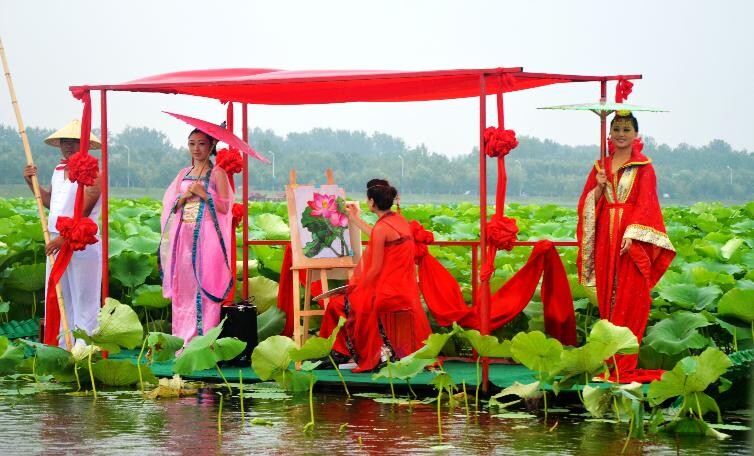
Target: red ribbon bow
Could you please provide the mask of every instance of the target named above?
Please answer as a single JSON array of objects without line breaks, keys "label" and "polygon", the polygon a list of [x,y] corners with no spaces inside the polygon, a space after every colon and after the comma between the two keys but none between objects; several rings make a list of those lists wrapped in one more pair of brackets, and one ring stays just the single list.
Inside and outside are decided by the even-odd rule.
[{"label": "red ribbon bow", "polygon": [[498,250],[506,250],[510,251],[512,249],[517,238],[518,229],[516,219],[504,216],[505,215],[495,214],[487,224],[487,241]]},{"label": "red ribbon bow", "polygon": [[615,97],[615,103],[621,103],[628,98],[632,91],[633,83],[628,80],[619,80],[616,86]]},{"label": "red ribbon bow", "polygon": [[234,203],[232,207],[232,225],[234,229],[238,226],[241,221],[243,217],[243,205],[239,203]]},{"label": "red ribbon bow", "polygon": [[241,172],[243,168],[243,160],[238,150],[233,148],[223,148],[217,152],[217,165],[221,167],[229,176]]},{"label": "red ribbon bow", "polygon": [[421,258],[428,254],[428,249],[427,245],[435,241],[433,232],[426,230],[421,223],[415,220],[411,220],[409,223],[411,228],[415,244],[415,261],[418,263]]},{"label": "red ribbon bow", "polygon": [[87,153],[83,153],[79,151],[71,156],[67,164],[69,172],[68,174],[69,178],[72,182],[78,182],[83,185],[88,186],[92,186],[99,173],[98,160]]},{"label": "red ribbon bow", "polygon": [[77,220],[69,217],[61,216],[57,219],[56,227],[60,234],[70,245],[74,251],[83,250],[90,244],[94,244],[98,242],[96,236],[98,229],[97,224],[88,217],[81,218]]},{"label": "red ribbon bow", "polygon": [[506,130],[501,128],[489,127],[484,131],[484,145],[486,154],[491,157],[503,157],[509,153],[510,151],[518,146],[516,135],[514,130]]}]

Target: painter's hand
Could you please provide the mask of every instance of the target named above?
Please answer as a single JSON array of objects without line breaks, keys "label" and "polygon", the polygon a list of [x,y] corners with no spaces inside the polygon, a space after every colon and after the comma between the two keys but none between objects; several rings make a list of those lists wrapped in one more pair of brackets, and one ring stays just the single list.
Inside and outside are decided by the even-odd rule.
[{"label": "painter's hand", "polygon": [[58,238],[53,239],[46,245],[45,250],[46,255],[50,256],[51,255],[57,255],[64,242],[64,238],[61,236],[56,237]]},{"label": "painter's hand", "polygon": [[353,220],[358,218],[359,217],[360,209],[358,204],[356,203],[346,203],[346,215],[349,219]]}]

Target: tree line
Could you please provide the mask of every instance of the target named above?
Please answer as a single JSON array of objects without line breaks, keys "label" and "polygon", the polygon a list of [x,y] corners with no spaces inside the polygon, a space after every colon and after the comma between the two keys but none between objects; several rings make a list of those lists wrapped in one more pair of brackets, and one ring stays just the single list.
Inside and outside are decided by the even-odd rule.
[{"label": "tree line", "polygon": [[[385,134],[318,128],[304,133],[291,133],[284,137],[271,130],[253,129],[249,133],[250,144],[275,164],[266,164],[250,159],[250,188],[252,192],[280,193],[288,181],[289,169],[296,169],[298,183],[323,183],[326,168],[333,169],[336,181],[350,193],[360,194],[368,180],[375,177],[388,178],[403,194],[446,195],[477,195],[479,190],[479,160],[477,147],[467,153],[451,157],[429,151],[424,145],[409,147],[402,139]],[[734,150],[725,141],[717,139],[701,147],[683,144],[673,147],[645,138],[645,153],[652,158],[658,178],[658,193],[670,202],[718,201],[739,202],[751,200],[754,193],[754,155],[745,150]],[[519,146],[505,158],[510,197],[578,198],[591,165],[598,155],[598,146],[568,146],[547,139],[519,136]],[[179,169],[190,163],[186,146],[175,147],[161,131],[144,127],[128,127],[120,133],[110,135],[109,152],[109,182],[111,187],[160,188],[167,186]],[[21,140],[16,129],[0,124],[0,166],[7,172],[0,174],[0,184],[23,184],[22,169],[25,163]],[[27,132],[43,185],[49,182],[51,171],[61,158],[57,150],[42,142],[53,130],[27,127]],[[487,159],[488,191],[494,191],[497,169],[495,160]],[[98,150],[92,154],[100,158]]]}]

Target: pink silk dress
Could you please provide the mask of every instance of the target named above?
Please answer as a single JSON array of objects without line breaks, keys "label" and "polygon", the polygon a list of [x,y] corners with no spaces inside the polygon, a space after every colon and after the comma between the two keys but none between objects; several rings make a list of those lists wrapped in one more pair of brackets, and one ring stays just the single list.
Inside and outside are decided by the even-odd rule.
[{"label": "pink silk dress", "polygon": [[[172,300],[172,335],[183,338],[185,343],[197,335],[202,335],[219,323],[221,302],[230,294],[233,283],[230,261],[232,247],[232,207],[233,198],[232,187],[226,183],[219,183],[217,179],[227,179],[227,175],[212,168],[200,179],[188,175],[192,167],[182,169],[168,188],[163,199],[162,234],[159,259],[163,283],[163,295]],[[208,198],[206,202],[197,197],[188,201],[181,207],[176,209],[176,203],[180,196],[195,180],[200,180],[207,190]],[[226,192],[222,195],[220,189]]]}]

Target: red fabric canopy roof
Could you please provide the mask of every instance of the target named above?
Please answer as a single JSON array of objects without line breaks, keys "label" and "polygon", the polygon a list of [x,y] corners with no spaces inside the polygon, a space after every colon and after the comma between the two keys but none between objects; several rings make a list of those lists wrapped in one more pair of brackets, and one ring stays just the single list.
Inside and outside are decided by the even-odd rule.
[{"label": "red fabric canopy roof", "polygon": [[521,68],[470,69],[411,72],[376,70],[344,70],[292,71],[267,69],[237,68],[187,71],[162,74],[113,85],[71,86],[71,91],[75,93],[88,90],[102,90],[183,94],[251,104],[290,105],[353,102],[388,102],[421,101],[474,97],[480,95],[480,79],[484,74],[487,94],[496,94],[501,87],[504,93],[566,82],[598,81],[641,78],[641,75],[587,76],[523,72]]}]

